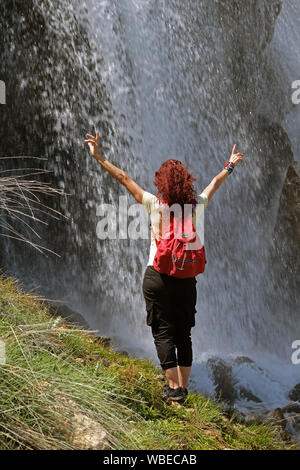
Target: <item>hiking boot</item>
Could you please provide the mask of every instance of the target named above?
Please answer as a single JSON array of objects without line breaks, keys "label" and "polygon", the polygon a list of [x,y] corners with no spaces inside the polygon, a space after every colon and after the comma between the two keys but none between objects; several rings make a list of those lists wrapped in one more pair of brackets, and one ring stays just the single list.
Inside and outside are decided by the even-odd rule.
[{"label": "hiking boot", "polygon": [[168,384],[166,384],[163,389],[163,397],[165,398],[169,398],[169,394],[171,389]]},{"label": "hiking boot", "polygon": [[182,401],[186,398],[187,394],[187,390],[185,388],[179,387],[175,389],[173,389],[169,387],[168,398],[173,401],[178,402]]}]

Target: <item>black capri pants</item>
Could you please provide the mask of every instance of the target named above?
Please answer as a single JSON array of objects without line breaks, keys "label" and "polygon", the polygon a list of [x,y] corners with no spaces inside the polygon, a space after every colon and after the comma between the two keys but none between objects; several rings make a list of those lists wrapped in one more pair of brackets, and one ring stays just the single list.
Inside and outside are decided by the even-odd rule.
[{"label": "black capri pants", "polygon": [[197,281],[195,277],[186,279],[181,279],[162,274],[155,270],[153,266],[147,266],[144,276],[143,283],[143,294],[145,299],[147,314],[147,323],[152,329],[152,333],[158,356],[163,371],[164,370],[178,366],[191,366],[193,357],[192,350],[191,329],[195,324],[195,319],[197,294],[196,285]]}]

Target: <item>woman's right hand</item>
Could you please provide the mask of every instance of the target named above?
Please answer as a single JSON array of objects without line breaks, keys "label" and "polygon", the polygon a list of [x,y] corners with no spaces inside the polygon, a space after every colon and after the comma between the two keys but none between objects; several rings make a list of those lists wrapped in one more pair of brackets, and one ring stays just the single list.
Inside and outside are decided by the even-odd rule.
[{"label": "woman's right hand", "polygon": [[234,165],[235,167],[239,162],[243,162],[243,160],[244,154],[240,153],[236,153],[236,144],[234,144],[231,155],[229,161],[230,163],[231,161]]},{"label": "woman's right hand", "polygon": [[100,158],[99,151],[99,143],[98,145],[99,137],[99,133],[97,130],[96,135],[96,137],[90,134],[86,134],[87,137],[89,137],[89,139],[86,139],[85,142],[88,143],[91,154],[95,159],[99,159]]}]

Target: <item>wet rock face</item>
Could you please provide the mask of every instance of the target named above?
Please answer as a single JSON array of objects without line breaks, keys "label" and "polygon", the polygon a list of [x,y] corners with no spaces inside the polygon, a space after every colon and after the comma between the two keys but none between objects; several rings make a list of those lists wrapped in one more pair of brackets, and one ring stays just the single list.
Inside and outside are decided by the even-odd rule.
[{"label": "wet rock face", "polygon": [[[265,70],[266,66],[264,53],[266,48],[271,42],[274,32],[277,17],[280,13],[282,5],[282,0],[261,0],[253,2],[246,2],[243,0],[234,0],[229,2],[225,0],[218,1],[218,13],[222,27],[222,32],[224,43],[224,49],[227,56],[227,70],[230,75],[236,91],[234,98],[238,103],[240,109],[244,108],[246,112],[254,111],[259,104],[263,96],[265,83],[261,80],[262,74],[258,73],[258,69]],[[232,21],[234,21],[234,27],[232,27]]]},{"label": "wet rock face", "polygon": [[300,164],[294,163],[289,166],[287,170],[281,197],[277,223],[279,231],[281,226],[284,226],[284,232],[289,235],[290,240],[297,252],[297,256],[299,257],[300,243]]},{"label": "wet rock face", "polygon": [[[86,132],[101,131],[101,146],[106,145],[114,133],[111,101],[103,77],[101,42],[97,43],[96,50],[92,47],[88,33],[89,26],[75,10],[75,2],[71,0],[44,1],[32,0],[0,0],[1,47],[0,52],[0,79],[7,83],[7,104],[1,108],[0,127],[6,141],[0,144],[0,156],[23,155],[47,157],[46,168],[53,171],[48,178],[52,184],[64,188],[69,197],[53,200],[50,205],[60,211],[70,219],[52,222],[47,219],[48,226],[40,233],[44,245],[58,253],[62,258],[44,258],[26,247],[11,240],[0,240],[0,264],[10,273],[18,276],[27,287],[40,286],[40,292],[48,298],[58,298],[69,305],[71,309],[82,312],[89,321],[92,316],[93,325],[112,321],[112,314],[116,309],[113,303],[112,272],[120,271],[120,264],[129,277],[128,281],[118,273],[124,289],[115,281],[120,299],[117,306],[123,314],[122,301],[126,291],[127,304],[132,300],[133,278],[136,266],[131,257],[128,266],[125,252],[112,263],[120,249],[121,242],[98,241],[96,235],[96,226],[99,219],[96,215],[97,204],[112,202],[117,209],[119,185],[91,158],[83,141]],[[122,165],[129,172],[133,159],[124,159],[123,151],[130,146],[126,138],[122,135]],[[118,135],[113,137],[112,154],[122,132],[118,129]],[[142,265],[135,251],[137,266]],[[28,167],[37,165],[28,159]],[[112,69],[119,64],[111,63]],[[118,157],[114,154],[115,164]],[[126,249],[127,241],[123,241]]]},{"label": "wet rock face", "polygon": [[294,403],[289,403],[289,404],[282,408],[283,413],[293,414],[297,414],[300,418],[300,404]]},{"label": "wet rock face", "polygon": [[[66,191],[67,196],[48,201],[49,206],[59,211],[69,218],[52,221],[44,217],[47,226],[42,226],[39,232],[43,245],[55,251],[61,258],[44,257],[22,243],[0,237],[0,264],[6,271],[22,280],[26,289],[37,285],[44,297],[59,299],[73,310],[83,312],[88,323],[99,326],[99,310],[101,313],[101,326],[112,321],[111,313],[116,310],[111,300],[112,278],[109,269],[113,271],[111,259],[128,244],[126,239],[122,248],[119,240],[108,242],[97,239],[96,228],[98,222],[97,207],[102,202],[113,202],[116,208],[120,185],[91,158],[84,140],[86,132],[101,131],[101,149],[110,160],[116,146],[121,145],[123,151],[130,146],[127,137],[118,129],[118,136],[114,135],[114,112],[103,75],[101,41],[97,45],[97,54],[91,43],[85,14],[78,14],[76,2],[69,0],[46,1],[30,0],[1,0],[0,6],[1,47],[0,52],[0,80],[7,82],[7,104],[1,107],[0,128],[6,139],[0,146],[0,156],[25,155],[48,158],[47,162],[26,161],[28,167],[45,168],[51,172],[42,179]],[[127,294],[127,306],[132,291],[124,286],[122,299]],[[125,271],[136,270],[136,264],[132,260]],[[126,163],[127,172],[135,160],[131,158]],[[122,263],[126,265],[127,253],[123,252]],[[15,160],[8,168],[19,168]],[[137,253],[135,261],[140,264]],[[19,165],[26,166],[21,159]]]},{"label": "wet rock face", "polygon": [[88,324],[80,313],[75,311],[71,309],[66,305],[61,305],[57,306],[50,304],[49,303],[49,308],[52,315],[56,317],[61,317],[71,322],[83,327],[88,328],[89,326]]},{"label": "wet rock face", "polygon": [[213,380],[215,387],[215,395],[216,399],[227,403],[232,404],[236,398],[236,392],[234,388],[232,377],[232,367],[224,362],[222,359],[216,358],[212,358],[207,361],[208,366],[211,370]]},{"label": "wet rock face", "polygon": [[288,398],[293,401],[299,401],[300,403],[300,383],[298,383],[288,394]]},{"label": "wet rock face", "polygon": [[234,363],[238,365],[249,364],[255,364],[255,362],[250,358],[246,356],[238,356],[234,359]]},{"label": "wet rock face", "polygon": [[[215,398],[218,400],[232,405],[236,400],[241,399],[249,402],[260,403],[263,401],[247,388],[239,384],[233,379],[232,366],[220,358],[210,358],[207,362],[208,367],[211,369],[211,373],[215,388]],[[239,356],[234,360],[234,364],[242,365],[246,364],[255,365],[254,361],[245,356]]]},{"label": "wet rock face", "polygon": [[[277,220],[274,232],[275,243],[273,257],[274,268],[281,269],[282,275],[280,279],[281,290],[290,293],[286,300],[286,305],[293,305],[295,322],[299,321],[297,313],[298,311],[298,298],[299,292],[298,282],[300,274],[300,165],[294,162],[288,166],[280,199]],[[289,318],[290,321],[294,319]]]},{"label": "wet rock face", "polygon": [[[0,59],[0,76],[7,84],[7,104],[1,108],[0,127],[6,138],[5,145],[0,145],[0,156],[26,155],[49,158],[47,162],[20,161],[19,165],[38,168],[46,168],[52,172],[45,179],[56,187],[65,188],[69,197],[55,198],[48,202],[50,206],[59,210],[71,219],[52,221],[45,217],[48,227],[40,231],[44,245],[52,249],[62,257],[59,263],[54,257],[44,259],[23,244],[1,239],[2,266],[10,272],[17,268],[26,285],[30,287],[32,279],[46,290],[51,284],[60,298],[64,298],[62,278],[73,287],[73,298],[80,287],[86,274],[86,261],[89,257],[91,241],[90,232],[82,230],[84,226],[89,226],[95,215],[95,208],[88,205],[88,200],[96,201],[99,193],[99,178],[95,164],[87,154],[83,141],[85,133],[93,130],[94,125],[101,129],[103,142],[112,130],[105,115],[110,111],[110,101],[99,71],[99,63],[93,56],[87,33],[76,17],[72,2],[63,0],[39,2],[35,0],[5,0],[0,3],[1,42]],[[6,162],[8,168],[18,168],[18,163],[15,159],[12,164]],[[107,185],[102,185],[101,191],[108,193]]]},{"label": "wet rock face", "polygon": [[262,401],[260,398],[255,395],[249,390],[248,390],[244,387],[240,387],[239,389],[239,393],[241,398],[246,400],[248,401],[252,401],[256,403],[261,403]]}]

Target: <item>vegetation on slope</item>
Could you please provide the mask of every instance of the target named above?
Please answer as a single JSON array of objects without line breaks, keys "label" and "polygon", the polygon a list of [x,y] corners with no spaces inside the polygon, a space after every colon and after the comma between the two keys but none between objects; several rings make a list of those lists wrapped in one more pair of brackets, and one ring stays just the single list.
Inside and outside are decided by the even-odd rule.
[{"label": "vegetation on slope", "polygon": [[[0,449],[56,449],[101,448],[99,441],[95,444],[93,437],[103,430],[102,448],[121,449],[277,449],[287,448],[278,437],[276,428],[258,423],[248,425],[237,423],[233,413],[226,413],[218,405],[203,397],[195,394],[190,394],[183,406],[175,406],[162,400],[163,379],[159,370],[151,361],[127,356],[114,350],[103,338],[98,338],[92,333],[51,314],[47,305],[31,294],[22,292],[15,280],[1,275],[0,280],[0,339],[6,343],[6,363],[0,365]],[[88,428],[93,438],[85,439]]]}]

